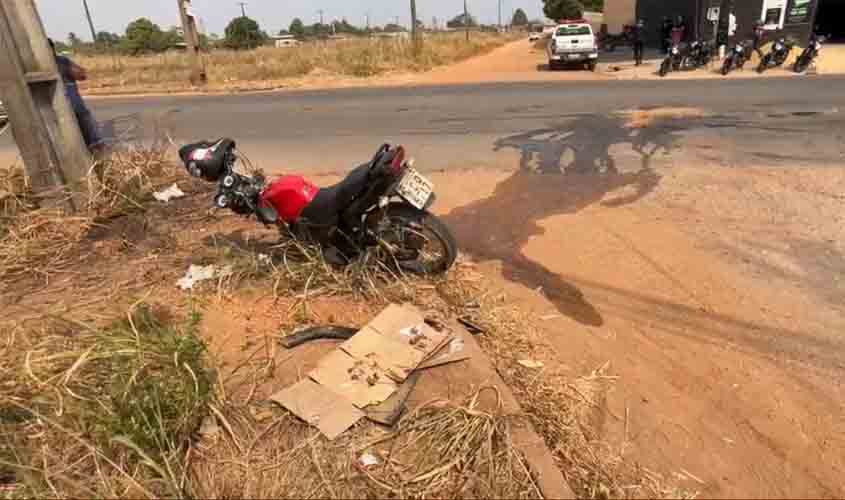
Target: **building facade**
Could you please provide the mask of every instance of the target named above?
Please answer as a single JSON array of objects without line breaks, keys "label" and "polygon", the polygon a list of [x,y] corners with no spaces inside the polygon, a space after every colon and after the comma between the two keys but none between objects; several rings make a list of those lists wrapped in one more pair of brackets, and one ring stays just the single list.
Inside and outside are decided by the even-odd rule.
[{"label": "building facade", "polygon": [[845,4],[845,0],[642,0],[605,0],[605,22],[609,33],[620,33],[624,25],[641,18],[646,24],[647,40],[650,45],[658,45],[661,41],[660,25],[665,17],[672,19],[682,15],[689,29],[688,38],[719,39],[723,41],[727,38],[729,42],[752,38],[755,22],[760,21],[773,33],[790,36],[801,42],[807,39],[815,27],[820,4],[823,8],[822,12],[834,12],[826,4]]}]

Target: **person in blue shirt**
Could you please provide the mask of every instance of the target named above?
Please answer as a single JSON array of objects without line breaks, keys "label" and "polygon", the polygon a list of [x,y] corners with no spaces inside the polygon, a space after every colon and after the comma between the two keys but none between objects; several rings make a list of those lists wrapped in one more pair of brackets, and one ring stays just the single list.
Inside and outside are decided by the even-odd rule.
[{"label": "person in blue shirt", "polygon": [[87,71],[67,57],[57,54],[53,41],[49,40],[54,53],[57,66],[64,85],[66,95],[76,116],[84,140],[89,149],[100,149],[102,140],[99,131],[99,127],[92,113],[85,103],[79,91],[77,82],[87,80]]}]

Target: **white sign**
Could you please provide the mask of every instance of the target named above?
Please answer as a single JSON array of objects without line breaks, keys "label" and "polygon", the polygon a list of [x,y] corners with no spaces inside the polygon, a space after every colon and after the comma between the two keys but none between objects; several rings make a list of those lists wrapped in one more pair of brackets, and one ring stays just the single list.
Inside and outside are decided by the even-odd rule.
[{"label": "white sign", "polygon": [[712,7],[708,9],[707,14],[707,20],[713,22],[718,22],[720,18],[720,7]]},{"label": "white sign", "polygon": [[786,7],[787,0],[764,0],[761,16],[761,20],[766,30],[775,30],[783,28],[787,8]]}]

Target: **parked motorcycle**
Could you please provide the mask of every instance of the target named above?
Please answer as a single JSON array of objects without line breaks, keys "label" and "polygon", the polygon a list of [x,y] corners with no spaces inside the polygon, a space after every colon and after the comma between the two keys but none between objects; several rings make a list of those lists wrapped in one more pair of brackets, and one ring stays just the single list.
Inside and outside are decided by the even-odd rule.
[{"label": "parked motorcycle", "polygon": [[328,260],[336,264],[345,264],[369,249],[384,250],[377,253],[387,264],[412,273],[423,274],[444,273],[452,266],[457,256],[457,246],[454,236],[440,219],[428,212],[436,198],[432,182],[413,168],[413,160],[406,161],[404,148],[383,144],[371,161],[352,170],[345,180],[334,186],[320,188],[299,175],[286,175],[270,181],[261,174],[249,176],[234,171],[240,160],[233,139],[222,139],[216,142],[201,142],[184,146],[178,152],[190,175],[219,184],[213,205],[248,217],[255,216],[263,225],[289,229],[295,237],[314,241],[321,245]]},{"label": "parked motorcycle", "polygon": [[808,69],[818,56],[822,48],[823,43],[825,39],[814,34],[810,38],[808,45],[803,51],[794,64],[793,69],[796,73],[802,73]]},{"label": "parked motorcycle", "polygon": [[670,49],[668,54],[662,62],[658,72],[659,76],[664,77],[671,71],[679,71],[682,67],[686,53],[685,48],[678,45],[673,45]]},{"label": "parked motorcycle", "polygon": [[685,62],[685,66],[690,69],[697,69],[709,65],[715,55],[715,47],[712,43],[704,41],[695,41],[690,44],[689,53]]},{"label": "parked motorcycle", "polygon": [[748,44],[743,42],[738,42],[734,48],[733,47],[725,59],[721,69],[721,75],[728,75],[733,69],[743,69],[745,64],[750,59],[750,52]]},{"label": "parked motorcycle", "polygon": [[763,56],[757,68],[757,72],[762,74],[768,69],[783,66],[795,45],[794,41],[789,41],[781,38],[774,42],[770,51]]}]

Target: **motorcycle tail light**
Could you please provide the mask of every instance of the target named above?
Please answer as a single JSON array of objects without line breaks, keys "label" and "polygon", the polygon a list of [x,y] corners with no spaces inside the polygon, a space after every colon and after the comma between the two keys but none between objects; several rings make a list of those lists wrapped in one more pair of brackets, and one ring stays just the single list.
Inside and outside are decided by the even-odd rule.
[{"label": "motorcycle tail light", "polygon": [[399,146],[396,151],[395,155],[390,168],[391,172],[394,176],[398,176],[401,172],[405,157],[405,150],[403,146]]}]

